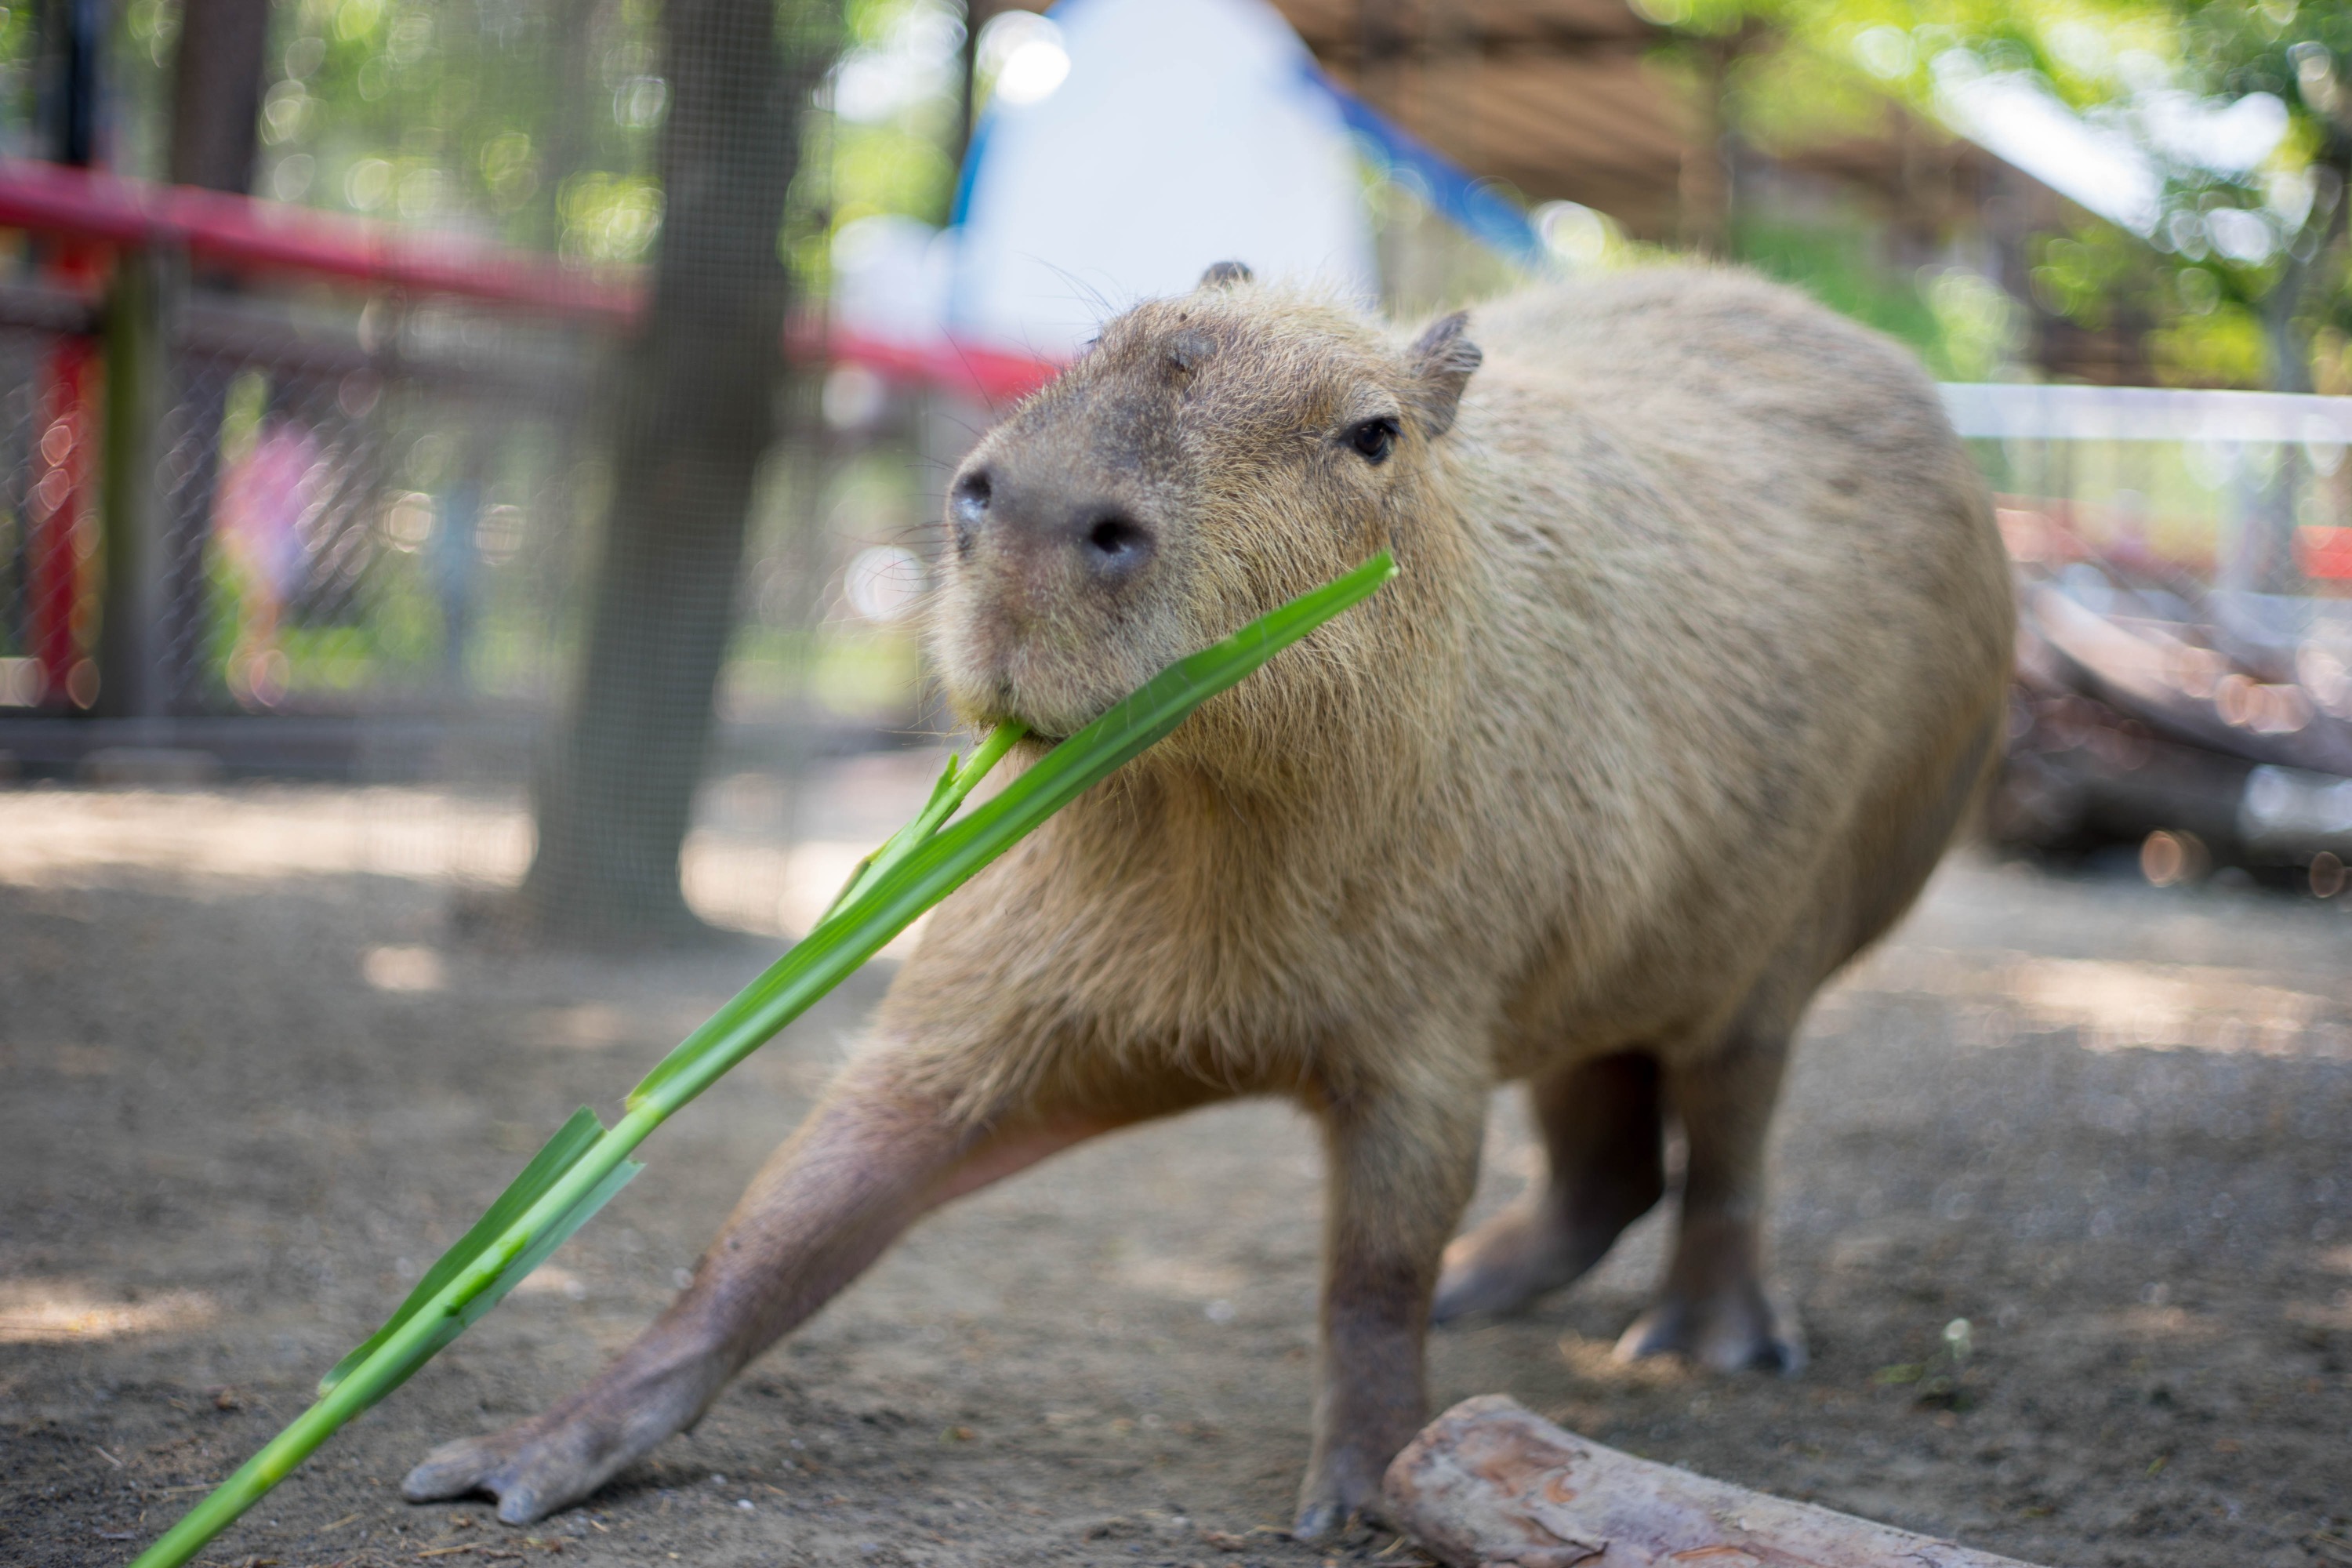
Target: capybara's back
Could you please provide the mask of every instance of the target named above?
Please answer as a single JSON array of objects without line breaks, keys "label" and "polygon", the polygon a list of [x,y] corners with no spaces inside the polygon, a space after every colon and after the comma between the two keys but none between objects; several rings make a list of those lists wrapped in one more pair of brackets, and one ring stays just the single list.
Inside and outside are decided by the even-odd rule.
[{"label": "capybara's back", "polygon": [[1592,1046],[1646,1039],[1668,1053],[1710,1040],[1767,975],[1789,989],[1784,1012],[1905,909],[1948,842],[1990,760],[2013,635],[2011,587],[1986,489],[1947,421],[1934,387],[1906,352],[1793,293],[1739,272],[1674,268],[1528,291],[1470,313],[1487,359],[1465,397],[1452,459],[1488,609],[1469,646],[1471,702],[1507,727],[1490,762],[1513,775],[1489,808],[1533,837],[1503,850],[1509,865],[1542,867],[1567,887],[1558,946],[1520,1009],[1533,1025],[1512,1065],[1529,1068],[1565,1038]]},{"label": "capybara's back", "polygon": [[[2010,588],[1985,495],[1925,378],[1900,350],[1787,291],[1727,270],[1658,270],[1536,290],[1443,319],[1408,342],[1344,305],[1265,288],[1221,265],[1190,296],[1144,304],[1106,324],[1097,346],[982,439],[951,482],[931,643],[950,698],[973,721],[1019,720],[1041,745],[1086,723],[1164,665],[1386,548],[1402,573],[1384,591],[1280,656],[1031,837],[941,906],[877,1018],[871,1041],[752,1188],[679,1301],[588,1390],[531,1422],[438,1451],[408,1479],[413,1498],[489,1489],[513,1521],[572,1501],[697,1415],[745,1361],[814,1310],[926,1209],[1089,1136],[1240,1093],[1291,1095],[1319,1121],[1331,1172],[1315,1435],[1297,1528],[1316,1536],[1378,1500],[1381,1471],[1423,1419],[1422,1339],[1431,1319],[1510,1310],[1580,1275],[1664,1193],[1664,1118],[1678,1119],[1687,1147],[1675,1257],[1655,1306],[1625,1331],[1622,1354],[1682,1353],[1717,1369],[1801,1365],[1801,1342],[1761,1284],[1762,1148],[1790,1038],[1819,983],[1903,911],[1956,830],[1991,755],[2011,643]],[[1487,1100],[1500,1079],[1527,1079],[1550,1169],[1517,1207],[1448,1246],[1475,1183]]]}]

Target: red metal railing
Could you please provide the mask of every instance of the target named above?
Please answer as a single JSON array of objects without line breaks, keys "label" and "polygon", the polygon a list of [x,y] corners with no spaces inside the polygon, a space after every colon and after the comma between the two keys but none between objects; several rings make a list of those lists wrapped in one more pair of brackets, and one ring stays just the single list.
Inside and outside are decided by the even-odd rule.
[{"label": "red metal railing", "polygon": [[175,248],[209,264],[235,271],[297,274],[488,301],[566,316],[626,322],[642,310],[642,284],[631,272],[574,269],[508,247],[447,235],[420,235],[384,224],[200,189],[163,185],[43,163],[0,159],[0,226],[121,247]]},{"label": "red metal railing", "polygon": [[[191,670],[220,655],[201,646],[214,585],[207,580],[227,360],[182,333],[191,307],[221,316],[223,300],[168,289],[173,326],[121,307],[142,275],[127,258],[179,255],[207,275],[343,284],[355,294],[474,304],[528,335],[630,332],[644,317],[648,283],[643,268],[582,268],[495,242],[31,161],[0,159],[0,226],[43,239],[40,285],[5,290],[0,327],[16,333],[9,446],[17,542],[0,576],[13,576],[0,670],[0,706],[123,707],[125,682],[98,668],[110,656],[141,669],[156,661],[125,649],[102,650],[92,628],[145,623],[150,615],[100,562],[124,540],[165,541],[168,609],[151,640],[170,650],[161,688],[185,699]],[[859,364],[898,384],[929,384],[998,407],[1030,393],[1057,372],[1051,363],[946,340],[910,343],[845,331],[813,316],[793,322],[778,349],[798,364]],[[153,409],[111,429],[110,357],[127,330],[155,340],[151,348],[187,374],[213,378],[201,396],[176,383],[168,435]],[[270,386],[317,402],[316,342],[282,363],[261,350]],[[356,421],[314,408],[299,426],[357,429]],[[118,467],[149,500],[108,492]],[[396,351],[386,363],[390,374],[417,374]],[[166,458],[157,441],[179,441],[187,448]],[[130,363],[152,363],[134,346]]]},{"label": "red metal railing", "polygon": [[[644,310],[645,285],[637,268],[580,269],[496,243],[444,234],[419,234],[387,224],[211,191],[158,184],[33,161],[0,159],[0,226],[116,247],[172,248],[229,271],[310,277],[472,300],[610,325],[632,324]],[[1013,401],[1048,381],[1059,367],[1048,362],[943,339],[928,344],[894,342],[809,323],[795,329],[787,341],[795,353],[863,364],[893,380],[932,384],[995,403]]]}]

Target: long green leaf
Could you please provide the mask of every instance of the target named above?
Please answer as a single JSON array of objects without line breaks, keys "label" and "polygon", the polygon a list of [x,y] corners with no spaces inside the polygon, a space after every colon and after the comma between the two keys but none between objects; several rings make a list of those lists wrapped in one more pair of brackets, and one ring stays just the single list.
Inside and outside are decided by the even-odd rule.
[{"label": "long green leaf", "polygon": [[[396,1357],[384,1355],[383,1346],[405,1319],[390,1325],[369,1342],[377,1348],[339,1364],[338,1373],[353,1365],[370,1365],[362,1409],[372,1405],[403,1384],[413,1373],[485,1315],[645,1168],[641,1163],[624,1161],[608,1173],[574,1205],[534,1233],[520,1251],[505,1262],[494,1278],[462,1300],[443,1303],[439,1327],[427,1338],[406,1344]],[[504,1238],[494,1236],[484,1247],[454,1259],[460,1269]],[[327,1394],[335,1384],[321,1380],[320,1393]]]},{"label": "long green leaf", "polygon": [[1051,752],[992,799],[911,849],[892,868],[880,865],[826,923],[824,941],[802,942],[665,1058],[629,1095],[627,1106],[682,1104],[723,1074],[913,921],[1049,816],[1172,731],[1207,698],[1234,685],[1324,622],[1369,596],[1397,574],[1391,556],[1383,551],[1355,570],[1170,667]]},{"label": "long green leaf", "polygon": [[583,1106],[539,1152],[477,1223],[429,1268],[396,1310],[375,1333],[339,1362],[320,1382],[317,1392],[324,1396],[354,1368],[368,1359],[408,1321],[443,1291],[458,1273],[498,1240],[509,1226],[557,1184],[605,1131],[592,1109]]}]

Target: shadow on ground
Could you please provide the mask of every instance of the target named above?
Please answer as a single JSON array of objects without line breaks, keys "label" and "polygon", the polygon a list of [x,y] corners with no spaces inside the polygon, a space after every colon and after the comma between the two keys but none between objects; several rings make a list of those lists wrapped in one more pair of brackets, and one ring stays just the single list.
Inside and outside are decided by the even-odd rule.
[{"label": "shadow on ground", "polygon": [[[1650,1457],[2042,1563],[2162,1564],[2352,1563],[2352,1019],[2351,921],[2332,904],[2072,880],[1966,859],[1948,868],[1901,936],[1825,998],[1810,1026],[1780,1131],[1774,1226],[1780,1275],[1808,1321],[1815,1364],[1796,1382],[1613,1366],[1606,1348],[1641,1304],[1664,1239],[1654,1215],[1591,1279],[1529,1318],[1440,1334],[1433,1360],[1437,1400],[1502,1390],[1577,1430]],[[624,961],[471,955],[451,933],[446,885],[354,868],[224,878],[134,856],[20,872],[0,853],[0,1554],[27,1567],[122,1562],[303,1405],[312,1379],[367,1331],[561,1119],[583,1100],[609,1109],[636,1075],[754,969],[772,946]],[[1305,1123],[1271,1103],[1220,1109],[1086,1149],[933,1219],[799,1337],[756,1364],[702,1426],[578,1510],[526,1532],[497,1526],[484,1504],[408,1508],[394,1485],[432,1443],[516,1418],[569,1389],[657,1310],[765,1152],[802,1113],[887,976],[866,973],[648,1143],[649,1170],[515,1299],[327,1448],[208,1554],[211,1563],[385,1564],[471,1559],[711,1563],[1306,1563],[1372,1557],[1386,1536],[1313,1553],[1277,1536],[1305,1451],[1318,1174]],[[1481,1209],[1516,1191],[1528,1165],[1516,1107],[1498,1105]],[[0,838],[45,831],[37,795],[0,795]]]}]

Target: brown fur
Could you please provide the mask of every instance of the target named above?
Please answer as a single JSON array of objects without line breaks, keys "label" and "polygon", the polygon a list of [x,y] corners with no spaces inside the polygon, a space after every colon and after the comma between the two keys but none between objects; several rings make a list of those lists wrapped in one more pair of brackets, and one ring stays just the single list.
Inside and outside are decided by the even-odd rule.
[{"label": "brown fur", "polygon": [[[1421,1341],[1431,1314],[1510,1308],[1582,1272],[1661,1192],[1660,1120],[1671,1108],[1689,1141],[1681,1236],[1658,1306],[1628,1331],[1623,1353],[1685,1352],[1716,1366],[1796,1365],[1802,1352],[1759,1280],[1760,1152],[1789,1037],[1817,985],[1906,908],[1964,813],[1987,763],[2011,643],[2009,582],[1982,488],[1920,372],[1895,347],[1786,291],[1731,271],[1661,270],[1527,292],[1441,322],[1407,347],[1352,311],[1214,273],[1194,295],[1140,306],[980,445],[957,479],[933,643],[950,693],[968,715],[1066,735],[1163,664],[1386,547],[1400,580],[1202,710],[944,904],[881,1010],[869,1048],[754,1186],[680,1303],[589,1391],[519,1429],[440,1450],[409,1479],[412,1497],[488,1488],[517,1519],[568,1503],[698,1413],[731,1373],[835,1289],[925,1208],[1092,1132],[1248,1092],[1299,1096],[1322,1119],[1331,1169],[1321,1385],[1300,1525],[1318,1532],[1375,1500],[1381,1468],[1422,1419]],[[1445,1247],[1473,1184],[1486,1099],[1496,1081],[1530,1078],[1554,1172],[1515,1212]],[[1396,433],[1378,463],[1354,444],[1377,421]]]}]

